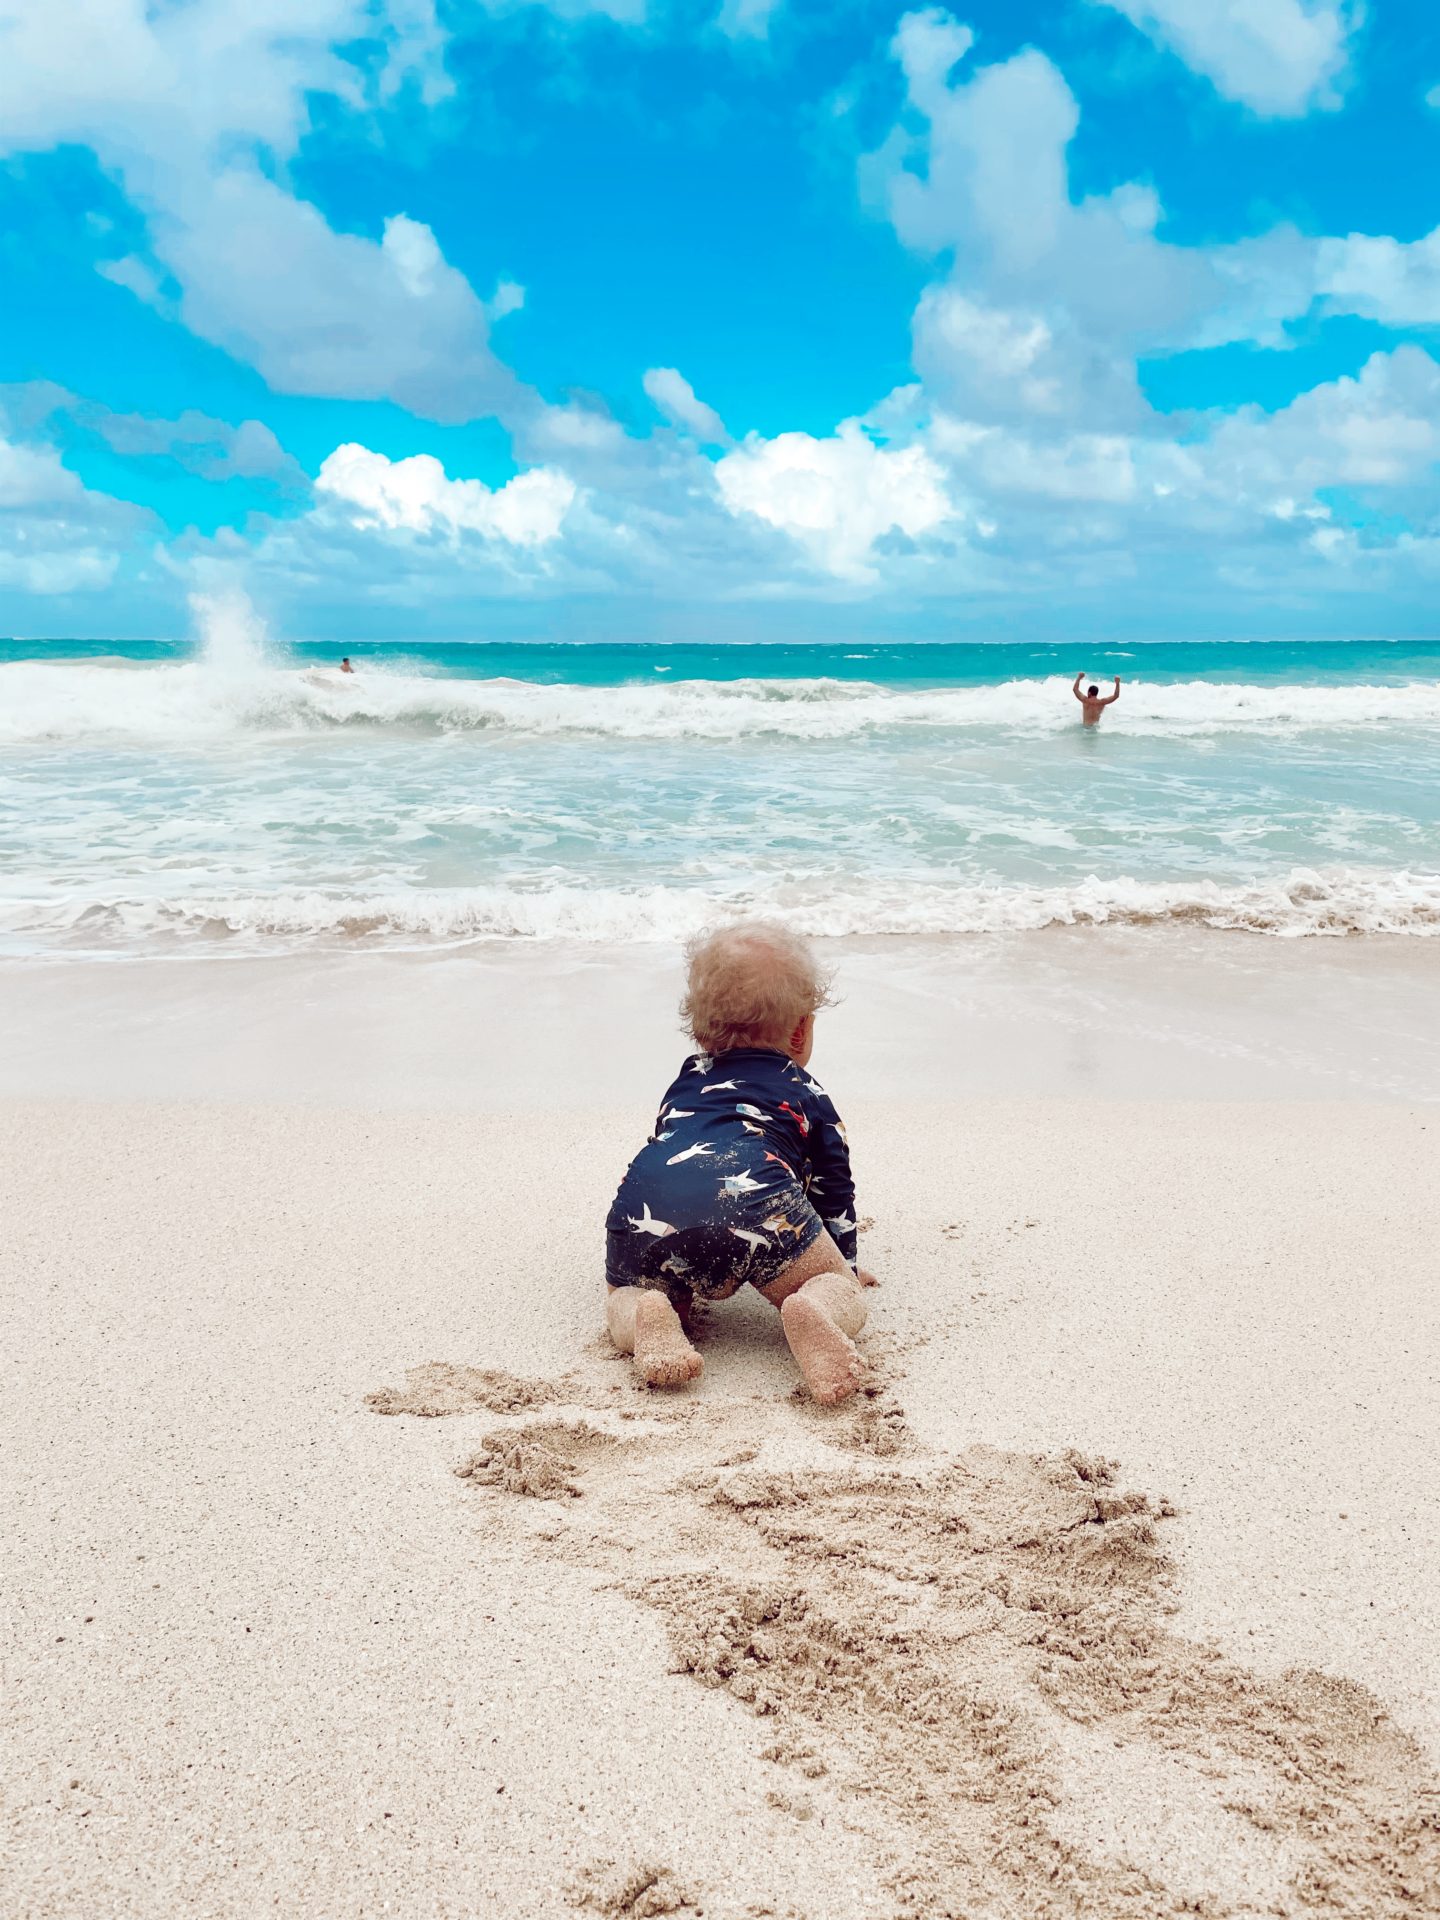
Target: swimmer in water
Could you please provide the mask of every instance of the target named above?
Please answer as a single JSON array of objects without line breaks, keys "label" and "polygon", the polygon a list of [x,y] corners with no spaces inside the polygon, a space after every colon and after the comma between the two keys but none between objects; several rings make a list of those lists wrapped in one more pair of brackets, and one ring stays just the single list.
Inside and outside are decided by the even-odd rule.
[{"label": "swimmer in water", "polygon": [[1090,684],[1083,693],[1080,688],[1084,673],[1077,673],[1072,688],[1073,696],[1082,703],[1084,727],[1090,728],[1097,727],[1104,709],[1119,698],[1121,684],[1118,675],[1114,679],[1114,692],[1109,696],[1100,698],[1098,684]]},{"label": "swimmer in water", "polygon": [[349,657],[345,655],[340,662],[340,671],[349,674],[353,674],[355,670]]}]

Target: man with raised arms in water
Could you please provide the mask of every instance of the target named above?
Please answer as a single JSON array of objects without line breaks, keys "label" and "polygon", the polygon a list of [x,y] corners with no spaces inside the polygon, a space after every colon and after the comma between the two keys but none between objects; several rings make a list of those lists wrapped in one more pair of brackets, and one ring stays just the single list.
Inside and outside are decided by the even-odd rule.
[{"label": "man with raised arms in water", "polygon": [[1084,673],[1077,673],[1072,688],[1073,696],[1082,703],[1084,727],[1095,727],[1099,723],[1103,710],[1119,698],[1121,684],[1118,675],[1114,679],[1114,692],[1109,696],[1100,698],[1098,684],[1091,684],[1082,694],[1081,685]]}]

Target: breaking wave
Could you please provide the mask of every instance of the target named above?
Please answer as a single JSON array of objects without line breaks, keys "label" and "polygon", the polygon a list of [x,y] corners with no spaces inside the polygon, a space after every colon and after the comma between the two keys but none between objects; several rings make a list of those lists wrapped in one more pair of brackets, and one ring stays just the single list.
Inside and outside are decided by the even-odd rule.
[{"label": "breaking wave", "polygon": [[1058,887],[910,886],[902,890],[875,881],[862,888],[808,893],[793,885],[751,887],[725,895],[678,888],[493,887],[351,896],[315,891],[164,900],[118,899],[43,905],[11,901],[0,912],[0,925],[13,937],[44,935],[62,947],[91,951],[127,945],[137,938],[256,946],[358,943],[405,948],[501,940],[622,944],[677,941],[727,913],[782,912],[815,937],[993,934],[1067,926],[1187,924],[1285,938],[1371,934],[1440,936],[1440,874],[1294,871],[1279,879],[1247,885],[1095,879]]},{"label": "breaking wave", "polygon": [[[1014,680],[997,685],[893,690],[866,681],[757,679],[598,686],[432,677],[368,667],[353,676],[259,664],[227,672],[206,661],[141,666],[112,660],[100,662],[16,662],[0,666],[0,743],[60,745],[94,741],[187,745],[247,734],[301,735],[340,729],[443,733],[491,731],[525,737],[584,736],[630,741],[733,740],[764,736],[821,741],[903,731],[997,729],[1033,734],[1075,729],[1076,712],[1068,681],[1057,678]],[[1170,683],[1132,681],[1106,723],[1107,731],[1173,737],[1226,733],[1281,734],[1400,725],[1440,729],[1440,683],[1312,685],[1201,681]]]}]

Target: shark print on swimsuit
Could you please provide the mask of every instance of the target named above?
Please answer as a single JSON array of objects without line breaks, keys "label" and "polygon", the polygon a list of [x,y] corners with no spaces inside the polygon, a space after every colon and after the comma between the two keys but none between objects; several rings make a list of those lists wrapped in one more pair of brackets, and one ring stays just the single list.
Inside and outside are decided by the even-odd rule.
[{"label": "shark print on swimsuit", "polygon": [[747,1243],[752,1250],[763,1247],[768,1248],[772,1243],[762,1234],[750,1230],[732,1227],[728,1231],[735,1237]]},{"label": "shark print on swimsuit", "polygon": [[714,1146],[704,1143],[696,1143],[688,1148],[678,1152],[667,1159],[667,1166],[675,1166],[698,1157],[713,1155],[715,1151]]},{"label": "shark print on swimsuit", "polygon": [[[847,1146],[837,1112],[818,1082],[775,1049],[741,1048],[713,1058],[697,1054],[684,1063],[660,1104],[654,1133],[633,1159],[607,1218],[607,1278],[612,1285],[635,1285],[711,1299],[725,1298],[746,1281],[765,1287],[827,1231],[852,1266],[856,1258],[855,1199]],[[823,1218],[816,1204],[824,1191]]]},{"label": "shark print on swimsuit", "polygon": [[635,1232],[656,1237],[666,1237],[675,1233],[676,1229],[671,1223],[652,1218],[648,1204],[644,1204],[641,1217],[628,1216],[627,1223],[630,1229]]},{"label": "shark print on swimsuit", "polygon": [[721,1184],[722,1191],[728,1195],[751,1193],[764,1190],[764,1183],[755,1180],[748,1170],[740,1173],[723,1176]]}]

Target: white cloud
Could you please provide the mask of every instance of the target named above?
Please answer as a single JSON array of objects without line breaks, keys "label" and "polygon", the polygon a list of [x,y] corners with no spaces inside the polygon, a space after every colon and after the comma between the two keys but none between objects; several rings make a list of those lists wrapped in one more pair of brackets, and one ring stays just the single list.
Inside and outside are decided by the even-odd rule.
[{"label": "white cloud", "polygon": [[436,460],[389,461],[363,448],[336,449],[310,512],[272,521],[249,548],[234,535],[181,546],[195,556],[245,557],[264,596],[308,624],[353,601],[356,580],[368,605],[459,619],[477,600],[582,594],[627,599],[632,606],[880,596],[897,613],[931,596],[1062,607],[1120,589],[1124,610],[1199,599],[1236,609],[1330,591],[1411,589],[1440,554],[1434,473],[1440,450],[1440,365],[1415,346],[1376,355],[1357,377],[1327,382],[1274,414],[1254,407],[1169,421],[1148,414],[1130,431],[1102,431],[1052,416],[979,421],[946,408],[910,384],[831,436],[753,436],[713,463],[679,437],[611,440],[593,409],[554,410],[568,425],[599,422],[599,439],[576,450],[590,468],[568,503],[567,475],[528,473],[495,491],[448,477]]},{"label": "white cloud", "polygon": [[7,511],[59,508],[75,500],[84,492],[78,477],[65,468],[53,449],[0,440],[0,509]]},{"label": "white cloud", "polygon": [[1079,123],[1078,105],[1058,68],[1034,48],[988,66],[955,68],[970,50],[970,30],[934,8],[902,18],[890,50],[906,76],[908,107],[925,124],[918,134],[904,121],[862,165],[862,183],[883,197],[899,236],[913,248],[951,261],[948,277],[925,290],[914,318],[914,364],[937,403],[981,421],[1030,419],[1103,430],[1157,427],[1139,391],[1135,363],[1143,355],[1244,341],[1283,346],[1286,322],[1308,313],[1318,299],[1329,312],[1359,314],[1398,327],[1440,324],[1440,228],[1414,242],[1361,234],[1314,240],[1287,226],[1219,247],[1185,247],[1161,238],[1163,210],[1152,187],[1136,181],[1080,200],[1072,196],[1067,149]]},{"label": "white cloud", "polygon": [[905,75],[908,93],[920,111],[929,114],[943,104],[952,70],[974,46],[974,31],[937,6],[902,16],[891,48]]},{"label": "white cloud", "polygon": [[644,373],[642,384],[647,395],[660,412],[677,427],[690,434],[701,444],[728,445],[730,437],[718,413],[697,397],[689,382],[675,368],[651,368]]},{"label": "white cloud", "polygon": [[159,275],[154,268],[138,256],[127,255],[98,262],[95,269],[101,276],[131,292],[145,304],[162,309],[165,303]]},{"label": "white cloud", "polygon": [[517,438],[527,457],[546,459],[555,455],[583,462],[624,460],[635,448],[623,429],[603,406],[583,400],[573,400],[561,405],[542,405],[527,417]]},{"label": "white cloud", "polygon": [[99,271],[151,303],[163,304],[162,276],[177,284],[177,316],[194,332],[255,367],[281,391],[389,399],[434,418],[453,420],[517,406],[521,390],[489,350],[487,310],[423,223],[399,211],[385,222],[380,239],[340,233],[286,185],[286,167],[309,128],[313,98],[327,94],[354,112],[374,111],[408,85],[430,100],[446,90],[433,0],[196,0],[160,9],[136,0],[0,0],[0,147],[17,152],[70,143],[88,146],[148,219],[148,251],[101,262]]},{"label": "white cloud", "polygon": [[71,409],[77,422],[100,434],[117,453],[130,456],[168,456],[205,479],[222,480],[236,477],[266,479],[293,486],[303,482],[302,471],[265,423],[251,418],[234,426],[189,408],[173,420],[134,414],[119,414],[91,403],[78,403]]},{"label": "white cloud", "polygon": [[1440,230],[1438,226],[1427,235],[1407,244],[1390,237],[1355,234],[1319,242],[1316,273],[1317,290],[1332,310],[1358,314],[1398,327],[1440,324]]},{"label": "white cloud", "polygon": [[13,424],[30,431],[55,418],[66,418],[84,431],[98,435],[112,450],[128,458],[168,457],[205,479],[224,480],[237,477],[269,480],[285,487],[308,489],[309,481],[266,424],[252,417],[236,425],[187,408],[175,419],[114,411],[100,403],[76,395],[52,382],[29,382],[0,387],[0,399]]},{"label": "white cloud", "polygon": [[526,296],[525,288],[520,283],[502,278],[497,283],[495,293],[486,305],[486,312],[492,324],[524,308]]},{"label": "white cloud", "polygon": [[822,567],[842,580],[861,581],[873,578],[872,551],[880,537],[897,532],[914,540],[934,530],[954,513],[939,467],[920,445],[894,450],[877,447],[855,421],[847,421],[828,440],[796,431],[767,440],[753,434],[718,462],[715,472],[722,500],[733,515],[751,514],[790,536]]},{"label": "white cloud", "polygon": [[768,35],[770,22],[784,0],[724,0],[715,25],[730,39],[765,39]]},{"label": "white cloud", "polygon": [[463,276],[445,262],[428,228],[401,215],[389,221],[382,244],[332,231],[316,208],[289,195],[251,166],[236,166],[197,182],[186,191],[184,217],[158,223],[153,244],[182,285],[180,316],[191,329],[256,367],[271,385],[282,391],[363,399],[389,398],[425,417],[452,422],[517,406],[520,387],[489,350],[485,309]]},{"label": "white cloud", "polygon": [[1104,406],[1132,406],[1136,353],[1237,339],[1278,339],[1282,320],[1307,308],[1312,297],[1313,245],[1284,230],[1223,248],[1181,247],[1158,237],[1163,209],[1152,187],[1136,181],[1077,201],[1071,196],[1067,149],[1080,121],[1077,102],[1056,66],[1034,48],[950,80],[953,50],[968,45],[968,30],[935,9],[902,19],[890,50],[907,75],[907,105],[927,123],[922,135],[899,128],[863,165],[865,185],[882,194],[900,238],[919,251],[953,257],[952,286],[969,304],[946,311],[936,297],[918,319],[919,351],[930,354],[932,370],[949,353],[956,383],[978,392],[989,385],[998,338],[1008,338],[1010,356],[1029,340],[1036,362],[1028,373],[1011,366],[995,404],[1013,409],[1029,393],[1040,411],[1097,414]]},{"label": "white cloud", "polygon": [[401,214],[388,218],[384,224],[381,247],[403,291],[413,299],[424,299],[431,293],[446,264],[430,227]]},{"label": "white cloud", "polygon": [[1132,423],[1145,411],[1132,357],[1081,331],[1062,309],[1045,315],[1032,308],[993,307],[952,285],[941,284],[924,291],[914,318],[913,362],[931,395],[977,420],[1043,418],[1062,422],[1086,416],[1113,425]]},{"label": "white cloud", "polygon": [[[58,0],[45,12],[0,0],[10,59],[0,74],[0,138],[22,146],[66,140],[90,144],[148,218],[146,245],[99,268],[291,391],[388,398],[442,420],[498,410],[525,471],[499,489],[449,475],[430,455],[397,460],[349,443],[324,462],[310,509],[169,549],[177,570],[195,555],[250,563],[283,600],[322,605],[356,593],[397,608],[471,605],[477,594],[593,593],[682,600],[884,592],[898,603],[928,592],[1075,593],[1098,581],[1213,582],[1217,555],[1270,590],[1371,565],[1382,544],[1401,556],[1395,513],[1435,529],[1436,363],[1413,347],[1377,357],[1353,380],[1330,382],[1281,410],[1164,418],[1147,406],[1136,375],[1137,356],[1232,339],[1283,341],[1283,322],[1314,302],[1406,325],[1440,318],[1440,235],[1408,244],[1363,234],[1317,242],[1285,229],[1222,248],[1173,245],[1154,188],[1140,180],[1085,199],[1072,192],[1068,151],[1079,108],[1059,69],[1036,50],[978,66],[970,28],[936,6],[904,17],[891,45],[906,82],[905,113],[868,168],[905,242],[938,262],[913,319],[915,379],[828,436],[787,431],[731,445],[723,422],[673,366],[644,372],[645,393],[678,431],[628,435],[602,398],[577,390],[548,406],[520,386],[490,351],[488,327],[524,299],[507,280],[482,302],[415,211],[395,211],[369,235],[339,233],[291,188],[289,171],[318,92],[369,112],[401,86],[438,87],[440,39],[429,0],[197,0],[165,9],[136,0]],[[0,576],[47,593],[75,591],[113,577],[145,519],[88,490],[30,433],[56,406],[130,456],[166,454],[210,476],[293,477],[295,467],[263,422],[118,415],[31,389],[28,419],[11,409],[10,483],[33,491],[6,516]],[[396,49],[376,69],[335,52],[378,25]],[[1385,510],[1353,528],[1329,488],[1355,490]],[[114,227],[94,222],[95,245],[119,249]]]},{"label": "white cloud", "polygon": [[1431,479],[1440,456],[1440,364],[1418,346],[1406,345],[1372,355],[1358,375],[1338,378],[1299,395],[1288,407],[1270,415],[1251,405],[1219,421],[1197,457],[1224,491],[1271,509],[1275,500],[1313,497],[1318,490],[1337,486],[1392,489],[1410,487]]},{"label": "white cloud", "polygon": [[1428,89],[1424,97],[1426,105],[1433,110],[1440,111],[1440,84],[1436,84]]},{"label": "white cloud", "polygon": [[324,462],[316,480],[316,492],[352,510],[353,523],[420,534],[443,533],[453,540],[465,532],[518,547],[540,547],[556,539],[577,493],[572,479],[560,472],[539,467],[517,475],[496,490],[477,480],[450,480],[438,458],[422,454],[392,462],[384,455],[352,443],[337,448]]},{"label": "white cloud", "polygon": [[611,21],[619,25],[643,26],[648,18],[647,0],[479,0],[484,11],[491,14],[515,14],[531,11],[548,13],[558,21],[581,23],[597,18]]},{"label": "white cloud", "polygon": [[150,516],[135,507],[86,488],[51,447],[0,437],[0,585],[42,598],[107,588],[117,573],[125,545],[150,522]]},{"label": "white cloud", "polygon": [[[479,597],[516,600],[564,594],[623,598],[634,604],[706,605],[794,596],[846,598],[932,573],[957,536],[937,523],[952,511],[934,483],[940,468],[920,446],[882,454],[851,424],[802,451],[754,441],[729,475],[733,504],[721,490],[715,465],[685,440],[665,436],[580,451],[594,477],[571,489],[566,475],[526,473],[495,492],[447,477],[437,461],[388,461],[362,447],[338,449],[323,471],[312,511],[267,522],[247,544],[222,530],[212,540],[190,535],[175,547],[176,564],[188,567],[245,558],[258,593],[308,627],[355,603],[357,581],[367,606],[435,612],[446,621],[472,613]],[[823,496],[818,516],[801,496],[807,485],[797,467],[815,468],[808,486]],[[516,536],[554,528],[564,517],[555,538],[521,545]],[[797,451],[789,479],[777,470]],[[913,541],[926,541],[917,562]]]},{"label": "white cloud", "polygon": [[1313,108],[1337,106],[1361,9],[1350,0],[1098,0],[1124,14],[1141,31],[1176,54],[1226,96],[1268,116],[1298,116]]},{"label": "white cloud", "polygon": [[[982,249],[1007,272],[1015,273],[1053,253],[1068,202],[1065,149],[1078,124],[1078,108],[1059,70],[1043,54],[1028,48],[1009,60],[982,67],[970,79],[949,83],[950,50],[969,46],[969,31],[936,9],[902,18],[891,48],[906,77],[909,104],[931,124],[924,150],[924,173],[898,168],[890,178],[892,221],[907,245],[937,251],[958,243]],[[948,35],[949,43],[939,55],[934,50]]]},{"label": "white cloud", "polygon": [[1188,417],[1186,438],[1060,431],[1043,436],[1011,427],[983,426],[939,412],[926,429],[924,442],[949,475],[950,488],[971,500],[975,518],[993,520],[1007,554],[1023,578],[1083,544],[1094,558],[1209,576],[1218,552],[1233,558],[1283,551],[1303,575],[1306,552],[1337,560],[1361,553],[1360,541],[1314,540],[1315,530],[1334,518],[1327,492],[1343,488],[1394,513],[1397,507],[1434,516],[1436,463],[1440,460],[1440,363],[1415,346],[1373,355],[1358,375],[1321,384],[1272,414],[1257,406]]},{"label": "white cloud", "polygon": [[119,565],[119,555],[112,550],[80,546],[72,546],[57,550],[20,550],[0,546],[0,585],[39,597],[49,597],[105,590],[112,584]]},{"label": "white cloud", "polygon": [[[408,82],[430,101],[448,90],[440,58],[442,41],[430,0],[255,0],[240,9],[220,0],[191,0],[184,6],[158,8],[141,0],[53,0],[43,8],[24,0],[0,0],[6,50],[0,99],[7,139],[20,149],[42,148],[63,140],[85,145],[114,144],[136,159],[148,153],[152,170],[162,171],[175,151],[211,152],[229,140],[251,140],[282,159],[293,154],[309,122],[308,93],[328,94],[354,107],[383,101]],[[363,43],[381,58],[346,59],[336,49]]]},{"label": "white cloud", "polygon": [[1009,495],[1039,496],[1049,500],[1124,503],[1134,499],[1137,490],[1134,445],[1126,436],[1077,433],[1042,442],[1002,428],[980,426],[942,413],[932,423],[925,443],[991,505]]}]

